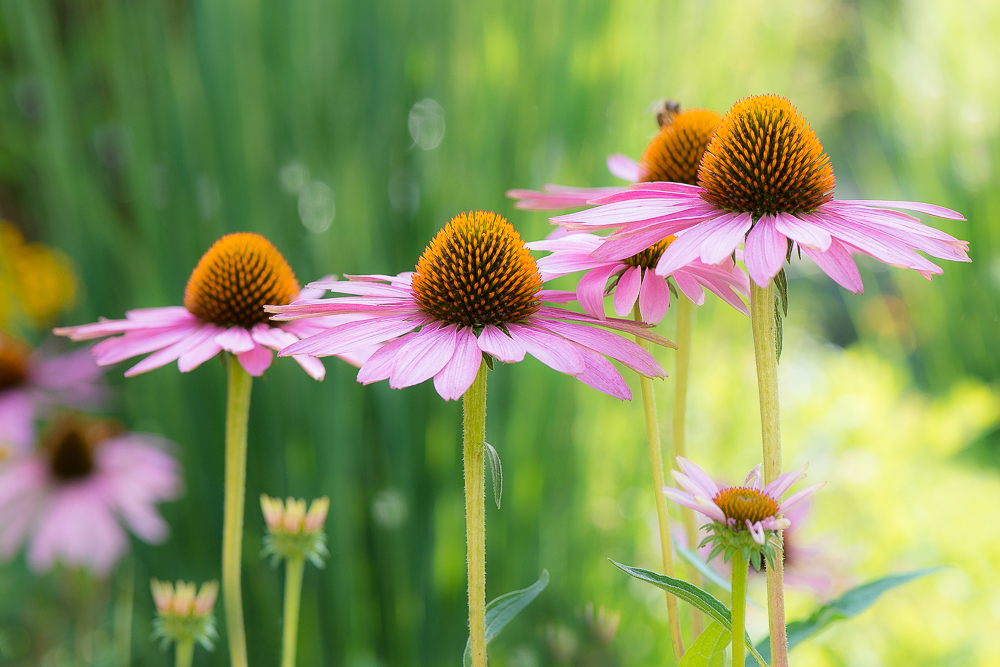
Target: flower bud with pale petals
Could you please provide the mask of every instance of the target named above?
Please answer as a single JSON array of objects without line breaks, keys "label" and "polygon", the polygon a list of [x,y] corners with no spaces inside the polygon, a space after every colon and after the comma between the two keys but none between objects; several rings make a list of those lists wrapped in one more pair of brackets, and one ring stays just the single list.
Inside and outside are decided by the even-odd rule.
[{"label": "flower bud with pale petals", "polygon": [[264,548],[263,555],[271,555],[275,563],[282,558],[304,557],[309,559],[318,566],[322,566],[323,560],[328,554],[325,544],[326,536],[322,529],[329,509],[329,499],[325,497],[314,500],[307,510],[306,500],[289,497],[284,501],[261,494],[261,505],[269,533],[264,537]]},{"label": "flower bud with pale petals", "polygon": [[151,588],[157,610],[157,617],[154,621],[154,636],[163,639],[164,649],[170,642],[198,642],[210,651],[217,636],[215,628],[215,618],[212,612],[219,588],[215,580],[202,585],[199,592],[194,582],[177,581],[176,585],[155,579],[151,579]]}]

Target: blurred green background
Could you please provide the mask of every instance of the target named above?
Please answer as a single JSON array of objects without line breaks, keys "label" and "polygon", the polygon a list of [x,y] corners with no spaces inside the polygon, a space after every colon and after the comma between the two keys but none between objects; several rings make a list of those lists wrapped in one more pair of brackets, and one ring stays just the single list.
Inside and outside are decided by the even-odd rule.
[{"label": "blurred green background", "polygon": [[[840,198],[917,199],[961,210],[969,223],[934,222],[972,245],[972,265],[949,265],[935,281],[861,260],[866,294],[851,296],[803,261],[790,274],[791,309],[781,367],[786,469],[811,460],[810,480],[829,480],[803,533],[825,548],[824,562],[842,587],[891,571],[945,563],[947,571],[891,593],[864,616],[831,629],[792,653],[793,663],[814,665],[992,665],[1000,653],[1000,354],[1000,191],[996,182],[1000,161],[1000,5],[990,0],[622,2],[398,2],[106,0],[0,0],[0,213],[28,236],[66,252],[80,280],[75,305],[55,323],[83,323],[131,308],[180,304],[186,279],[201,253],[221,234],[242,229],[264,233],[282,250],[304,283],[330,273],[393,273],[410,269],[434,232],[463,208],[497,209],[531,240],[549,232],[544,214],[517,212],[502,193],[511,187],[614,184],[603,157],[618,150],[637,158],[656,128],[649,105],[662,97],[723,112],[742,95],[765,92],[784,94],[809,118],[833,159]],[[356,384],[353,369],[332,358],[325,381],[317,385],[289,361],[277,362],[253,388],[243,582],[251,665],[276,664],[279,655],[282,576],[258,557],[263,526],[257,495],[331,496],[329,566],[306,571],[299,664],[374,667],[458,665],[466,636],[460,405],[441,401],[429,384],[401,391]],[[491,647],[492,664],[514,667],[671,665],[662,595],[615,570],[605,558],[658,569],[654,511],[641,409],[614,401],[531,360],[490,373],[488,435],[505,462],[504,504],[488,508],[488,597],[527,586],[547,567],[552,584]],[[163,507],[173,536],[161,547],[139,543],[112,581],[82,583],[66,572],[33,578],[20,558],[0,568],[0,661],[13,664],[113,664],[114,601],[135,581],[132,665],[166,665],[170,658],[151,642],[149,578],[208,580],[220,576],[224,368],[210,362],[186,376],[171,366],[125,382],[114,368],[115,415],[134,429],[163,433],[180,444],[187,494]],[[733,481],[760,459],[757,402],[748,320],[712,300],[697,313],[689,433],[691,458]],[[620,628],[610,642],[586,622],[588,605],[620,613]],[[808,615],[816,598],[791,591],[788,618]],[[224,639],[213,654],[198,650],[195,665],[228,665]],[[659,391],[666,448],[671,380]],[[764,614],[751,609],[748,627],[756,638],[767,632]],[[45,334],[21,324],[16,332],[39,344]],[[659,328],[670,337],[672,314]]]}]

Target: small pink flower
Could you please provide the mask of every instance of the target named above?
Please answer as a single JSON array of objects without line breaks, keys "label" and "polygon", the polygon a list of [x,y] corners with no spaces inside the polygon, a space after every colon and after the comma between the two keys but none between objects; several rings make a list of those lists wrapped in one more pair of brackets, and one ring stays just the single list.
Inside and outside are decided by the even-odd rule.
[{"label": "small pink flower", "polygon": [[[261,376],[272,362],[273,352],[333,325],[363,319],[363,315],[335,317],[325,321],[272,323],[262,308],[267,303],[285,304],[316,298],[321,292],[300,289],[291,268],[273,245],[259,234],[237,233],[222,237],[205,253],[192,273],[185,291],[184,306],[141,309],[128,311],[124,320],[102,320],[93,324],[56,329],[55,333],[78,341],[110,337],[91,348],[101,366],[110,365],[143,354],[152,353],[126,372],[125,376],[134,376],[177,361],[180,372],[189,372],[222,351],[235,354],[243,368],[253,376]],[[294,355],[295,359],[311,377],[321,381],[326,374],[322,362],[309,355]],[[375,350],[374,346],[360,346],[339,357],[358,367]]]},{"label": "small pink flower", "polygon": [[760,465],[754,468],[740,487],[721,487],[699,467],[679,455],[676,459],[681,471],[671,470],[672,475],[684,490],[667,487],[661,489],[667,498],[681,505],[695,510],[734,532],[748,531],[758,545],[765,545],[765,532],[788,528],[790,523],[783,513],[809,497],[826,483],[821,483],[807,487],[783,501],[782,496],[794,484],[805,476],[807,464],[795,471],[784,473],[762,489],[759,475]]},{"label": "small pink flower", "polygon": [[46,571],[58,561],[68,565],[90,568],[99,575],[107,574],[129,547],[123,524],[144,542],[159,543],[167,538],[168,526],[156,510],[156,503],[177,498],[181,486],[179,465],[164,449],[170,444],[158,436],[122,432],[109,422],[67,416],[58,421],[45,436],[38,450],[12,458],[0,465],[0,558],[10,558],[27,541],[27,562],[34,571]]},{"label": "small pink flower", "polygon": [[602,320],[565,309],[543,305],[543,301],[572,301],[572,293],[544,291],[537,266],[518,234],[503,218],[492,213],[476,212],[457,216],[432,240],[413,273],[351,277],[351,281],[323,281],[310,285],[353,296],[267,308],[278,320],[339,314],[368,315],[371,319],[336,326],[284,349],[279,355],[304,354],[319,356],[349,352],[363,345],[384,344],[361,368],[357,380],[365,384],[388,379],[392,388],[408,387],[433,378],[438,393],[447,400],[457,400],[471,387],[485,355],[507,363],[521,361],[526,354],[605,393],[623,399],[632,398],[627,384],[605,355],[647,376],[664,377],[664,370],[648,352],[634,342],[586,324],[619,330],[662,344],[672,344],[635,323],[621,320]]},{"label": "small pink flower", "polygon": [[89,353],[83,350],[57,355],[44,347],[37,350],[0,330],[0,460],[5,452],[18,452],[29,448],[36,438],[35,420],[43,417],[55,406],[76,408],[93,407],[104,397],[106,388],[103,382],[103,373]]},{"label": "small pink flower", "polygon": [[[544,281],[579,271],[587,272],[579,281],[576,292],[577,300],[588,313],[599,319],[605,319],[604,299],[608,279],[617,279],[614,289],[614,311],[620,317],[627,317],[637,302],[642,320],[650,324],[658,323],[666,314],[670,301],[670,288],[666,279],[653,271],[662,253],[675,239],[671,237],[644,251],[626,259],[598,260],[593,255],[605,240],[601,237],[583,233],[575,233],[526,244],[529,249],[553,252],[537,262]],[[745,315],[750,313],[740,295],[749,296],[749,283],[745,273],[727,257],[718,266],[706,265],[697,260],[670,275],[679,290],[698,306],[705,302],[705,287]]]},{"label": "small pink flower", "polygon": [[799,112],[784,98],[768,95],[743,98],[730,110],[707,147],[698,175],[698,185],[659,182],[636,184],[627,191],[595,201],[597,207],[551,219],[572,230],[616,229],[594,254],[596,259],[609,260],[628,258],[675,234],[679,238],[663,252],[655,271],[665,277],[697,260],[712,266],[733,255],[742,243],[744,262],[751,279],[764,288],[781,270],[787,258],[803,252],[837,283],[855,293],[864,289],[852,254],[866,254],[889,265],[914,269],[929,279],[943,270],[917,252],[946,260],[968,262],[968,243],[921,223],[917,218],[891,209],[902,209],[954,220],[965,220],[961,214],[943,207],[914,202],[834,200],[834,174],[828,158],[816,136]]}]

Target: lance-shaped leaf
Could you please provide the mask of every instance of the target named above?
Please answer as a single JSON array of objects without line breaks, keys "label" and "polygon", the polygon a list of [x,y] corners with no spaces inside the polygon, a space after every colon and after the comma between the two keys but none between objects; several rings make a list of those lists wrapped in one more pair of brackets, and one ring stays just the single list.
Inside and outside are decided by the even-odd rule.
[{"label": "lance-shaped leaf", "polygon": [[[539,595],[549,582],[549,575],[547,570],[543,569],[539,578],[535,583],[524,589],[511,592],[498,597],[488,604],[485,611],[486,639],[487,646],[512,619]],[[471,638],[467,643],[463,658],[464,667],[471,667],[472,663],[471,652]]]},{"label": "lance-shaped leaf", "polygon": [[683,655],[677,667],[724,667],[725,651],[731,640],[731,632],[722,627],[719,623],[713,622],[699,636]]}]

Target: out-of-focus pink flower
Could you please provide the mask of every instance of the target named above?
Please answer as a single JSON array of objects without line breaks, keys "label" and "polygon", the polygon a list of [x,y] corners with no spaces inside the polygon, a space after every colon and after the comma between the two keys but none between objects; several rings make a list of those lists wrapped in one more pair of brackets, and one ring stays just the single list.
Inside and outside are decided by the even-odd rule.
[{"label": "out-of-focus pink flower", "polygon": [[[584,233],[573,233],[558,237],[529,243],[527,247],[532,250],[551,251],[549,255],[537,261],[543,280],[548,280],[575,272],[586,271],[576,289],[577,300],[588,313],[600,319],[605,319],[604,300],[608,279],[617,279],[614,288],[614,311],[620,317],[627,317],[637,302],[643,322],[657,324],[666,314],[670,301],[670,288],[666,279],[653,271],[663,251],[674,241],[673,237],[667,239],[641,253],[625,259],[599,260],[592,256],[604,241],[603,237]],[[698,306],[705,302],[705,287],[727,303],[745,314],[749,314],[746,304],[739,296],[749,296],[749,283],[745,273],[727,257],[718,266],[707,265],[697,260],[670,275],[679,290]]]},{"label": "out-of-focus pink flower", "polygon": [[623,320],[603,320],[561,308],[544,306],[542,302],[573,301],[573,293],[544,291],[537,266],[514,227],[498,215],[479,211],[456,216],[441,230],[423,254],[414,274],[355,276],[349,281],[320,282],[309,285],[352,296],[266,308],[280,320],[340,314],[365,314],[372,319],[337,326],[283,349],[279,356],[301,354],[321,356],[352,351],[361,345],[384,344],[361,368],[357,380],[365,384],[388,379],[392,388],[410,387],[432,378],[439,394],[448,401],[460,399],[476,378],[485,354],[506,363],[522,361],[526,354],[603,392],[622,399],[632,398],[627,384],[605,355],[650,378],[666,375],[652,355],[637,344],[603,329],[616,329],[666,346],[673,344],[636,323]]},{"label": "out-of-focus pink flower", "polygon": [[157,543],[166,539],[169,528],[156,509],[156,503],[177,498],[181,487],[179,464],[165,450],[171,443],[155,435],[124,432],[110,422],[66,415],[58,420],[43,437],[41,444],[35,451],[12,457],[0,465],[0,558],[10,558],[27,542],[27,562],[34,571],[47,571],[57,562],[90,569],[99,574],[107,574],[129,547],[124,526],[145,542]]},{"label": "out-of-focus pink flower", "polygon": [[35,421],[43,417],[55,406],[76,408],[93,407],[103,398],[106,389],[103,380],[103,373],[86,349],[63,354],[55,354],[44,346],[38,350],[0,330],[0,461],[5,453],[23,451],[31,446],[36,437]]},{"label": "out-of-focus pink flower", "polygon": [[[273,353],[301,339],[322,331],[328,326],[364,319],[363,315],[333,317],[325,321],[272,323],[263,309],[264,304],[285,304],[317,298],[323,291],[301,290],[292,269],[274,246],[261,235],[249,233],[237,233],[222,237],[205,253],[192,273],[185,291],[184,305],[127,311],[125,320],[102,320],[96,323],[56,329],[55,333],[78,341],[107,338],[91,348],[101,366],[110,365],[143,354],[152,353],[126,372],[125,376],[134,376],[177,361],[180,372],[189,372],[222,351],[235,354],[243,368],[253,376],[261,376],[273,361]],[[326,375],[322,361],[307,355],[294,355],[295,359],[309,375],[320,381]],[[377,347],[360,346],[339,357],[359,367]]]},{"label": "out-of-focus pink flower", "polygon": [[943,270],[917,252],[946,260],[968,262],[968,243],[921,223],[916,217],[890,209],[901,209],[953,220],[965,220],[961,214],[943,207],[914,202],[837,200],[833,198],[835,179],[829,160],[813,130],[789,101],[773,94],[745,98],[733,105],[708,145],[698,173],[698,185],[659,182],[636,184],[625,191],[594,201],[596,207],[551,219],[555,223],[577,231],[615,230],[594,254],[598,260],[627,259],[673,235],[678,237],[660,256],[655,272],[665,277],[696,260],[715,265],[743,246],[743,258],[750,278],[763,288],[781,271],[787,257],[803,252],[837,283],[855,293],[864,288],[852,255],[863,253],[889,265],[914,269],[929,279]]}]

